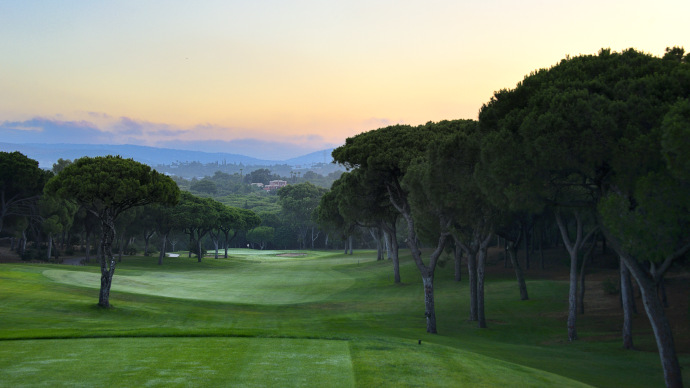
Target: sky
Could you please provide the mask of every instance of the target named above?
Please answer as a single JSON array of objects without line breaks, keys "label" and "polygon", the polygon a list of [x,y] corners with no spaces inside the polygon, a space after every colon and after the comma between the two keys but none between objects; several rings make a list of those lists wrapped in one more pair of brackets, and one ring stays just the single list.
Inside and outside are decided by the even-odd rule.
[{"label": "sky", "polygon": [[617,52],[631,47],[660,57],[668,46],[683,46],[690,52],[689,0],[624,1],[594,0],[569,1],[547,0],[422,1],[232,0],[162,1],[0,0],[0,142],[29,143],[131,144],[242,154],[276,161],[340,145],[358,133],[398,123],[415,125],[448,119],[476,119],[480,107],[499,89],[512,88],[532,71],[554,65],[567,55],[595,54],[603,47]]}]

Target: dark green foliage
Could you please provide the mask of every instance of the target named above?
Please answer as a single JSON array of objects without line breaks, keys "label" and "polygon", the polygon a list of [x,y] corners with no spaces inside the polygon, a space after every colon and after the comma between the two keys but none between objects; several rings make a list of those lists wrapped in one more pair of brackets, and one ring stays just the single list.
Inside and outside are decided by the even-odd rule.
[{"label": "dark green foliage", "polygon": [[668,322],[654,290],[672,262],[690,250],[690,213],[688,203],[689,192],[686,170],[688,107],[685,101],[690,93],[690,67],[681,49],[674,48],[662,59],[630,49],[618,54],[604,49],[599,54],[565,59],[555,66],[532,73],[512,90],[500,90],[479,112],[480,129],[491,132],[481,153],[486,178],[483,189],[497,205],[517,210],[536,211],[550,205],[571,210],[577,215],[596,212],[599,226],[640,286],[649,318],[654,328],[668,386],[679,386],[682,379]]},{"label": "dark green foliage", "polygon": [[42,170],[38,166],[38,162],[25,156],[19,152],[0,152],[0,232],[2,232],[4,224],[4,220],[9,216],[16,216],[23,217],[31,215],[32,211],[31,209],[42,192],[45,184],[52,175],[52,173]]},{"label": "dark green foliage", "polygon": [[111,286],[116,264],[112,251],[112,246],[116,237],[116,221],[122,213],[135,207],[155,203],[172,206],[178,203],[180,193],[178,187],[172,179],[153,170],[149,166],[117,156],[94,157],[84,157],[66,167],[46,184],[44,192],[49,196],[55,196],[75,202],[99,219],[102,231],[100,264],[101,270],[101,287],[99,297],[99,307],[110,307],[109,300]]},{"label": "dark green foliage", "polygon": [[179,190],[174,182],[168,177],[159,173],[147,166],[129,159],[124,159],[118,156],[109,156],[105,157],[86,157],[79,159],[67,167],[46,185],[46,192],[50,194],[56,194],[61,197],[75,201],[98,215],[107,210],[114,218],[122,212],[133,207],[153,203],[175,204],[178,200]]}]

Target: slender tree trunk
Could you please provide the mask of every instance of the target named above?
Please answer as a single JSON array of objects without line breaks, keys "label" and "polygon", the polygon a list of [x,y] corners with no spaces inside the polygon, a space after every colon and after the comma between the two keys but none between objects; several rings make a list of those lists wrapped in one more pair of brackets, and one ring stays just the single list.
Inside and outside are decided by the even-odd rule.
[{"label": "slender tree trunk", "polygon": [[197,243],[198,255],[197,255],[199,264],[202,260],[202,250],[201,237],[199,237]]},{"label": "slender tree trunk", "polygon": [[386,252],[386,257],[389,261],[392,258],[391,253],[391,246],[390,235],[388,232],[384,231],[384,240]]},{"label": "slender tree trunk", "polygon": [[376,229],[374,228],[369,228],[369,232],[376,245],[377,253],[377,261],[382,261],[383,259],[383,248],[381,244],[380,236],[378,234]]},{"label": "slender tree trunk", "polygon": [[471,252],[467,252],[467,261],[469,281],[470,299],[470,314],[469,321],[478,321],[478,298],[477,293],[478,289],[477,272],[477,256],[476,252]]},{"label": "slender tree trunk", "polygon": [[633,299],[632,286],[629,271],[623,260],[619,258],[620,276],[620,288],[624,320],[622,333],[623,339],[623,347],[630,350],[634,349],[632,333],[632,320],[633,316],[632,307]]},{"label": "slender tree trunk", "polygon": [[649,273],[636,259],[627,252],[623,250],[619,241],[604,228],[603,229],[607,240],[616,250],[637,283],[639,287],[646,313],[652,327],[655,337],[661,363],[664,374],[665,383],[667,387],[683,387],[682,372],[675,348],[673,334],[667,317],[661,302],[656,292],[656,287],[654,279]]},{"label": "slender tree trunk", "polygon": [[20,253],[22,257],[25,255],[27,242],[26,232],[24,229],[22,232],[21,251]]},{"label": "slender tree trunk", "polygon": [[47,256],[47,260],[49,261],[51,260],[52,252],[52,240],[53,242],[52,234],[48,233],[48,243]]},{"label": "slender tree trunk", "polygon": [[224,231],[224,238],[225,236],[224,243],[224,258],[228,259],[228,247],[229,245],[228,234],[229,233]]},{"label": "slender tree trunk", "polygon": [[85,249],[84,247],[85,253],[85,262],[90,262],[90,250],[91,246],[90,233],[88,232],[86,232],[85,237]]},{"label": "slender tree trunk", "polygon": [[99,295],[99,306],[106,308],[110,308],[109,298],[112,281],[115,272],[116,262],[112,252],[112,243],[115,237],[115,229],[113,220],[109,219],[104,219],[102,223],[103,234],[100,249],[101,253],[100,257],[101,271],[101,285]]},{"label": "slender tree trunk", "polygon": [[583,237],[583,225],[579,212],[574,212],[576,224],[576,236],[575,241],[571,241],[566,224],[559,210],[555,214],[557,223],[562,237],[563,242],[568,252],[570,259],[569,289],[568,302],[569,300],[567,325],[568,329],[568,337],[569,341],[573,341],[577,339],[576,321],[577,317],[577,288],[578,254],[582,246],[593,236],[596,229],[591,230],[587,235]]},{"label": "slender tree trunk", "polygon": [[161,247],[159,255],[158,265],[162,265],[163,261],[163,259],[166,253],[167,239],[167,233],[161,233],[162,237]]},{"label": "slender tree trunk", "polygon": [[[525,250],[525,269],[528,270],[530,269],[530,234],[531,226],[529,227],[523,224],[523,233],[524,238],[523,238]],[[523,277],[523,281],[524,283],[524,279]],[[523,299],[521,300],[525,300],[527,299]],[[520,272],[522,272],[521,269]]]},{"label": "slender tree trunk", "polygon": [[525,280],[524,275],[517,256],[517,249],[514,242],[511,241],[506,243],[506,249],[512,265],[514,269],[517,280],[519,286],[520,298],[522,300],[528,300],[529,298]]},{"label": "slender tree trunk", "polygon": [[383,230],[383,234],[387,249],[388,257],[392,260],[393,264],[394,276],[394,283],[398,284],[401,282],[399,260],[398,251],[399,253],[399,247],[396,235],[397,233],[395,222],[393,222],[390,224],[383,222],[381,228]]},{"label": "slender tree trunk", "polygon": [[489,236],[480,246],[477,259],[477,308],[478,328],[487,328],[485,313],[484,283],[485,275],[485,270]]},{"label": "slender tree trunk", "polygon": [[568,340],[573,341],[577,339],[576,321],[577,317],[576,301],[577,291],[577,252],[570,252],[570,264],[569,287],[568,299],[569,303],[567,324],[568,330]]},{"label": "slender tree trunk", "polygon": [[391,243],[392,247],[391,252],[391,256],[393,264],[394,274],[394,283],[398,284],[401,283],[400,268],[398,251],[399,253],[399,248],[398,244],[397,239],[391,237]]},{"label": "slender tree trunk", "polygon": [[656,288],[652,281],[639,277],[635,277],[640,289],[645,308],[654,332],[664,373],[666,385],[668,387],[682,387],[682,375],[675,348],[672,331],[668,319],[665,314],[663,306],[656,292]]},{"label": "slender tree trunk", "polygon": [[596,239],[593,239],[592,244],[583,258],[580,268],[579,276],[578,299],[578,308],[580,315],[585,313],[584,305],[585,289],[586,271],[586,267],[587,263],[591,260],[596,244]]},{"label": "slender tree trunk", "polygon": [[349,255],[353,255],[353,236],[349,236],[348,240],[349,248]]},{"label": "slender tree trunk", "polygon": [[456,244],[454,247],[454,262],[455,266],[454,271],[454,279],[457,283],[461,281],[461,264],[462,254],[463,252],[461,248]]},{"label": "slender tree trunk", "polygon": [[544,260],[543,241],[544,238],[543,233],[540,233],[539,244],[540,264],[540,269],[543,270],[545,269]]}]

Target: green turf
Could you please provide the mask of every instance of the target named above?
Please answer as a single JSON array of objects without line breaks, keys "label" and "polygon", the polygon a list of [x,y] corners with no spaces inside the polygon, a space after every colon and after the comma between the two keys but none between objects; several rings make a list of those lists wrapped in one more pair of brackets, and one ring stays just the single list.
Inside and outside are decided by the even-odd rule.
[{"label": "green turf", "polygon": [[[568,285],[564,281],[530,280],[530,301],[518,302],[515,281],[505,276],[488,276],[486,301],[490,329],[482,330],[466,320],[468,312],[467,283],[453,283],[451,268],[438,268],[436,294],[439,335],[425,334],[423,292],[418,272],[408,256],[402,259],[403,284],[393,284],[391,262],[375,262],[375,252],[362,252],[353,256],[315,251],[299,257],[279,257],[280,252],[232,250],[228,259],[168,258],[158,267],[156,258],[125,258],[117,270],[111,295],[112,309],[97,308],[98,266],[75,267],[60,265],[0,264],[0,386],[72,385],[76,380],[85,386],[108,385],[120,378],[123,386],[164,385],[197,385],[302,386],[325,380],[324,386],[548,386],[656,386],[664,382],[656,353],[622,351],[615,323],[588,322],[586,315],[579,319],[580,335],[606,338],[601,341],[565,342],[564,312]],[[684,355],[680,361],[687,371],[690,361]]]},{"label": "green turf", "polygon": [[345,387],[354,386],[354,378],[348,343],[343,341],[289,339],[225,338],[108,338],[104,339],[5,341],[0,351],[0,359],[13,361],[2,369],[0,386],[7,387],[42,385],[118,386],[123,387],[146,386],[239,386],[320,386]]}]

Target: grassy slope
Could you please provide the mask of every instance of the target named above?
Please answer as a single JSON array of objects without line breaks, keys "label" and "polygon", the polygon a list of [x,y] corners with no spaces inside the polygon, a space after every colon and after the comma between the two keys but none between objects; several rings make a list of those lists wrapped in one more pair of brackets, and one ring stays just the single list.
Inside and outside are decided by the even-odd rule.
[{"label": "grassy slope", "polygon": [[[564,343],[565,282],[533,279],[529,284],[532,300],[519,303],[513,279],[493,276],[487,287],[487,312],[490,328],[482,331],[466,319],[468,308],[466,283],[453,283],[451,268],[439,268],[436,293],[440,335],[426,335],[424,329],[422,288],[415,267],[407,258],[403,263],[403,285],[393,285],[390,262],[373,262],[371,252],[352,256],[316,253],[304,258],[280,258],[257,255],[216,260],[168,259],[161,268],[150,258],[126,259],[116,272],[111,300],[116,308],[105,310],[95,307],[97,279],[95,267],[73,267],[50,265],[0,264],[0,338],[16,340],[0,342],[0,386],[14,386],[8,382],[23,381],[27,384],[56,379],[51,371],[59,369],[66,383],[76,376],[87,383],[101,374],[96,374],[105,349],[116,348],[114,365],[121,365],[108,372],[128,383],[170,384],[185,376],[208,374],[208,383],[246,380],[260,386],[284,377],[296,385],[330,378],[333,386],[350,385],[353,378],[358,386],[405,385],[413,386],[504,385],[577,385],[576,381],[599,386],[654,386],[663,381],[657,355],[651,352],[629,352],[621,350],[615,327],[589,324],[584,316],[580,321],[581,337],[604,337],[606,341]],[[303,357],[315,353],[319,362],[331,360],[332,371],[319,376],[321,366],[310,367]],[[97,337],[89,340],[27,341],[36,338],[78,338]],[[65,354],[74,356],[80,362],[63,362]],[[131,338],[115,340],[111,337],[140,337],[157,336],[162,338]],[[284,357],[272,357],[277,349],[288,354]],[[293,376],[291,371],[299,371],[306,380]],[[305,341],[309,338],[328,339],[333,341]],[[686,369],[690,362],[686,356],[681,360]],[[11,366],[5,361],[15,358]],[[139,361],[128,366],[132,358]],[[243,337],[265,337],[250,340]]]}]

